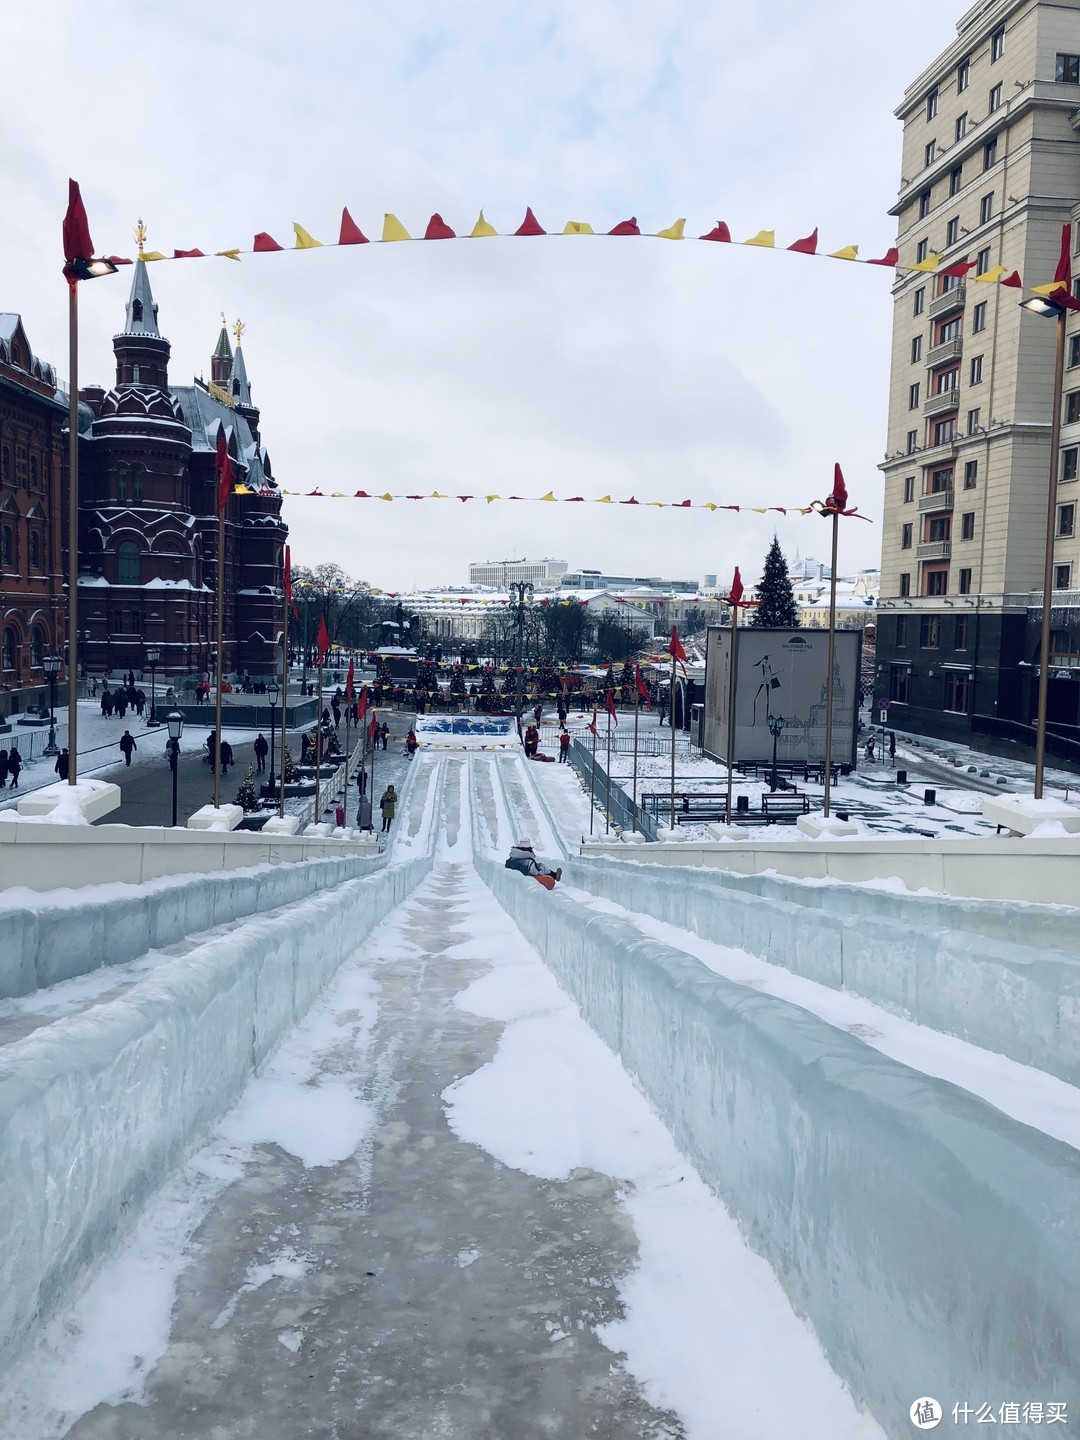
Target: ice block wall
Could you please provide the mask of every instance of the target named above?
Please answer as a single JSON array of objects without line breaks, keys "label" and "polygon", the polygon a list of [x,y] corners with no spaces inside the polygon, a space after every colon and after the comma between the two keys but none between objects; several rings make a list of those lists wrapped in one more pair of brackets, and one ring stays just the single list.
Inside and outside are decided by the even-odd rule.
[{"label": "ice block wall", "polygon": [[915,1072],[786,1002],[729,982],[678,950],[645,938],[625,919],[585,910],[560,891],[551,893],[479,856],[476,867],[594,1028],[637,1079],[687,1155],[738,1220],[750,1242],[772,1265],[797,1311],[810,1319],[834,1368],[890,1435],[909,1433],[908,1406],[921,1395],[952,1404],[967,1397],[1075,1396],[1080,1337],[1080,1218],[1080,1155],[946,1083]]}]

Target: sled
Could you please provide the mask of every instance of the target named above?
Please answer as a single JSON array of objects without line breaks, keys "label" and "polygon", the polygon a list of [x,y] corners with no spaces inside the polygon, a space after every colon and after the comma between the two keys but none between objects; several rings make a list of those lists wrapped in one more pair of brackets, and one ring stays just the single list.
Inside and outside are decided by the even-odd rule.
[{"label": "sled", "polygon": [[554,876],[545,875],[538,875],[533,877],[537,882],[547,890],[554,890],[556,883]]}]

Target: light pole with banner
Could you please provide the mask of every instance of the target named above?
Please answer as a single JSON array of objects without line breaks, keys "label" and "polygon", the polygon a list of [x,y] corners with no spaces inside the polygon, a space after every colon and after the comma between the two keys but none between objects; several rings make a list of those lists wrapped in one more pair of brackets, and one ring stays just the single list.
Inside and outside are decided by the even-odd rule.
[{"label": "light pole with banner", "polygon": [[270,772],[268,782],[269,795],[272,800],[276,798],[275,777],[275,727],[276,709],[280,695],[280,689],[275,679],[268,684],[266,692],[270,708],[270,726],[271,730],[270,747]]},{"label": "light pole with banner", "polygon": [[172,827],[177,827],[177,802],[178,762],[180,750],[180,741],[184,727],[184,719],[180,711],[174,711],[167,716],[166,723],[168,728],[169,738],[167,745],[170,766],[172,773]]},{"label": "light pole with banner", "polygon": [[50,729],[48,743],[43,753],[48,756],[54,756],[59,753],[56,741],[56,723],[55,718],[56,688],[57,678],[61,664],[61,659],[59,655],[51,655],[44,657],[43,666],[48,679],[50,692]]},{"label": "light pole with banner", "polygon": [[156,716],[156,668],[160,658],[160,649],[154,645],[146,648],[146,661],[151,670],[151,700],[150,713],[147,722],[147,728],[157,727],[159,723]]}]

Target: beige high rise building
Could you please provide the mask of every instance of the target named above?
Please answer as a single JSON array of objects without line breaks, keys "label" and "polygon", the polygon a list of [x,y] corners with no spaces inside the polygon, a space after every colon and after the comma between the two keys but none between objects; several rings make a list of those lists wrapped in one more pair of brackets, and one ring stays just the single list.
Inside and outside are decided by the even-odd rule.
[{"label": "beige high rise building", "polygon": [[[878,697],[890,699],[889,722],[898,727],[961,739],[973,729],[1023,740],[1036,703],[1037,608],[1041,602],[1051,422],[1055,325],[1018,308],[1024,292],[1055,277],[1063,224],[1072,223],[1076,269],[1080,264],[1080,0],[982,0],[959,20],[956,41],[909,87],[897,114],[904,126],[897,242],[902,266],[940,255],[937,272],[904,274],[895,285],[878,643]],[[1049,719],[1062,730],[1077,727],[1080,686],[1080,498],[1080,315],[1071,315],[1068,325],[1055,577],[1064,607],[1055,622]],[[1024,291],[976,278],[1019,271]],[[966,278],[941,273],[959,262],[974,263]]]}]

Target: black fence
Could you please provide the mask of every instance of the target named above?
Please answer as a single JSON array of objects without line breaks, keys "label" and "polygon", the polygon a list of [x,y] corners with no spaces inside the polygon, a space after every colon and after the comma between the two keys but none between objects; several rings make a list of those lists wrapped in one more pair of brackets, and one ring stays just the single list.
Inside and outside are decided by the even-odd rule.
[{"label": "black fence", "polygon": [[[973,733],[1024,746],[1030,749],[1033,758],[1036,741],[1036,728],[1031,725],[990,716],[972,715],[971,720],[971,729]],[[1080,739],[1076,738],[1075,727],[1070,727],[1070,734],[1064,734],[1055,729],[1053,722],[1048,722],[1046,737],[1046,756],[1080,767]],[[1003,747],[999,747],[999,753],[1007,754]]]},{"label": "black fence", "polygon": [[570,761],[587,786],[591,784],[595,799],[606,808],[611,822],[628,831],[635,829],[649,841],[657,840],[656,821],[639,806],[635,807],[631,799],[617,782],[610,782],[610,803],[608,799],[608,775],[603,766],[593,758],[591,748],[576,740],[571,740],[569,756]]},{"label": "black fence", "polygon": [[[270,706],[265,702],[261,704],[222,704],[222,727],[262,730],[270,730]],[[183,716],[186,725],[213,729],[215,722],[215,703],[210,701],[203,704],[179,704],[159,702],[156,709],[158,720],[164,723],[167,715],[175,709]],[[318,707],[316,700],[300,700],[285,707],[286,729],[300,729],[316,724]],[[275,727],[280,728],[282,717],[282,706],[277,706],[274,711]]]}]

